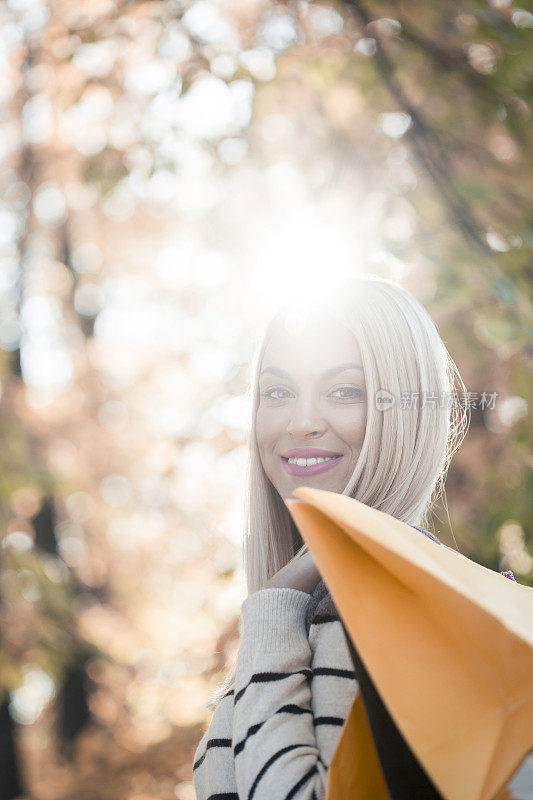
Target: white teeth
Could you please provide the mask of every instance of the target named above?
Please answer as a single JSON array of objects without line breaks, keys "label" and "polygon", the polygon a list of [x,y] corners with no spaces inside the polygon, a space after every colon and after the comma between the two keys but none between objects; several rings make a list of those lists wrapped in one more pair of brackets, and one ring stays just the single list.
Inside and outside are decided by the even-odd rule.
[{"label": "white teeth", "polygon": [[337,456],[333,457],[327,457],[311,458],[307,459],[303,458],[289,458],[287,463],[296,464],[302,466],[309,466],[315,464],[320,463],[331,460],[338,457]]}]

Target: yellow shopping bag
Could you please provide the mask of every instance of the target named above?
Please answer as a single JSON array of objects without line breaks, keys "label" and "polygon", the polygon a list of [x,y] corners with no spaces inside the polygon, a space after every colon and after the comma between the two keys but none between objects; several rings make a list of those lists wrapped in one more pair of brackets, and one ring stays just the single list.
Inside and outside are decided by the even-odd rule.
[{"label": "yellow shopping bag", "polygon": [[[417,532],[413,527],[345,495],[307,487],[298,487],[286,504],[312,555],[341,617],[360,687],[342,730],[328,770],[326,800],[431,800],[530,800],[533,793],[533,590],[479,564]],[[414,790],[423,785],[423,794]]]}]

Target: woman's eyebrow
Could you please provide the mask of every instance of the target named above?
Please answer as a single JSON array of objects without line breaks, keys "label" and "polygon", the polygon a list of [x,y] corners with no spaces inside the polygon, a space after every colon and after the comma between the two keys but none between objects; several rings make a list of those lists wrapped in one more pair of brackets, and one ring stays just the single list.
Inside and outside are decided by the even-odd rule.
[{"label": "woman's eyebrow", "polygon": [[[351,368],[363,371],[362,366],[354,362],[347,362],[331,368],[322,373],[320,377],[325,378],[330,377],[343,371]],[[274,374],[282,378],[290,379],[290,373],[280,368],[270,366],[262,370],[260,374],[261,375],[267,372]]]}]

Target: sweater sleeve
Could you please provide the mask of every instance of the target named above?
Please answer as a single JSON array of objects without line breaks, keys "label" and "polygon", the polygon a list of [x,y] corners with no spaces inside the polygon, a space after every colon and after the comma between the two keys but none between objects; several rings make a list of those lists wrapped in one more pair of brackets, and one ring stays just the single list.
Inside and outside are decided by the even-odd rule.
[{"label": "sweater sleeve", "polygon": [[279,800],[289,797],[293,800],[321,800],[325,794],[327,765],[322,761],[315,736],[313,713],[311,705],[312,653],[306,630],[306,611],[312,595],[293,588],[265,588],[250,594],[242,604],[241,628],[241,645],[237,660],[232,727],[236,783],[240,800]]},{"label": "sweater sleeve", "polygon": [[232,685],[218,703],[213,713],[208,727],[197,746],[193,761],[193,781],[196,800],[208,800],[208,798],[224,798],[224,800],[239,800],[235,780],[234,761],[232,743],[232,722],[234,687]]}]

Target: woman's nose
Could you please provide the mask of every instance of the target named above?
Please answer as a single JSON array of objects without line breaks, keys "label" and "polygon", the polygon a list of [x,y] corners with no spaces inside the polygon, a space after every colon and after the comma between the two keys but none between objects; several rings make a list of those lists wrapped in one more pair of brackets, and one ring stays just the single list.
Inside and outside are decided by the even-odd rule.
[{"label": "woman's nose", "polygon": [[325,429],[326,425],[316,401],[302,397],[295,404],[287,426],[287,432],[295,437],[304,436],[309,433],[321,432]]}]

